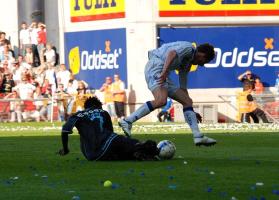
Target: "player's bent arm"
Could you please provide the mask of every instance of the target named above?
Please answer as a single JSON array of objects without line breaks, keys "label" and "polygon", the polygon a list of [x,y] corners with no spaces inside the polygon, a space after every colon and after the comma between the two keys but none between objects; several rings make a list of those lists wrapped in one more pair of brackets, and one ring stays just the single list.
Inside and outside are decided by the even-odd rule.
[{"label": "player's bent arm", "polygon": [[62,141],[63,149],[66,154],[69,153],[68,142],[68,133],[66,132],[62,132],[61,137]]},{"label": "player's bent arm", "polygon": [[172,51],[169,51],[165,61],[162,73],[166,73],[167,74],[169,70],[169,68],[171,64],[177,55],[176,51],[174,50],[170,50]]},{"label": "player's bent arm", "polygon": [[160,78],[159,77],[160,83],[162,83],[166,80],[169,70],[171,64],[175,58],[176,58],[177,54],[175,50],[170,50],[172,51],[169,51],[165,61],[164,65]]},{"label": "player's bent arm", "polygon": [[68,142],[68,134],[67,132],[63,132],[62,130],[61,136],[63,148],[59,150],[58,154],[62,156],[64,156],[68,154],[69,153]]}]

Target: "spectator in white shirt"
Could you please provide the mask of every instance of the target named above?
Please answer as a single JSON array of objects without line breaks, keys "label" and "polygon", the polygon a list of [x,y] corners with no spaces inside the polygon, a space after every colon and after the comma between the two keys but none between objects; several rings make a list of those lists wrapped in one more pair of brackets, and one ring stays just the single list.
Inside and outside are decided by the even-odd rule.
[{"label": "spectator in white shirt", "polygon": [[48,43],[46,45],[46,49],[44,55],[46,58],[46,62],[49,63],[54,66],[55,64],[56,59],[56,55],[54,49],[52,48],[52,44]]},{"label": "spectator in white shirt", "polygon": [[21,29],[19,35],[20,41],[20,45],[21,55],[23,55],[24,56],[26,52],[26,48],[31,46],[31,42],[30,31],[27,26],[27,23],[26,22],[22,22],[21,27]]},{"label": "spectator in white shirt", "polygon": [[10,101],[10,122],[16,122],[16,121],[20,123],[22,122],[22,103],[21,101],[17,101],[15,100],[19,98],[18,94],[16,90],[13,90],[13,91],[4,97],[4,99],[12,99],[14,100]]},{"label": "spectator in white shirt", "polygon": [[[73,86],[70,86],[76,89],[78,88],[78,80],[76,80],[74,75],[71,73],[69,82],[71,81],[72,82],[71,85]],[[69,85],[68,83],[67,89],[69,86]]]},{"label": "spectator in white shirt", "polygon": [[60,64],[60,69],[57,73],[57,75],[58,85],[59,83],[63,84],[64,88],[67,89],[68,85],[71,75],[70,71],[66,69],[66,65],[64,64]]},{"label": "spectator in white shirt", "polygon": [[27,47],[26,49],[26,53],[24,58],[25,62],[32,66],[33,66],[33,55],[32,48],[31,47]]},{"label": "spectator in white shirt", "polygon": [[19,66],[19,65],[18,61],[14,61],[13,64],[12,71],[13,75],[13,79],[15,83],[16,84],[20,83],[20,82],[22,79],[22,75],[23,71],[22,70]]},{"label": "spectator in white shirt", "polygon": [[7,38],[6,40],[6,33],[4,32],[0,32],[0,52],[3,52],[4,50],[4,45],[8,45],[9,49],[9,50],[12,54],[13,57],[15,57],[14,52],[12,49],[12,47],[10,42]]},{"label": "spectator in white shirt", "polygon": [[57,82],[55,69],[53,65],[49,64],[46,65],[48,65],[48,69],[45,72],[45,79],[48,79],[49,81],[50,86],[51,84],[51,90],[54,94],[55,93],[57,86]]},{"label": "spectator in white shirt", "polygon": [[31,70],[32,66],[30,65],[26,62],[25,61],[23,56],[21,55],[19,55],[18,58],[18,62],[21,69],[25,71],[30,70]]},{"label": "spectator in white shirt", "polygon": [[35,70],[36,77],[35,81],[39,83],[40,86],[42,86],[45,80],[45,72],[47,68],[48,67],[44,64],[37,68],[36,72]]},{"label": "spectator in white shirt", "polygon": [[18,85],[14,87],[14,90],[17,90],[19,94],[20,99],[24,100],[29,99],[32,97],[33,97],[34,92],[36,88],[35,86],[29,83],[28,82],[26,76],[24,76],[23,75],[22,80]]},{"label": "spectator in white shirt", "polygon": [[8,44],[6,43],[4,43],[3,47],[2,45],[2,50],[0,52],[0,60],[3,61],[12,61],[14,60],[13,53],[10,49]]},{"label": "spectator in white shirt", "polygon": [[38,23],[36,22],[32,22],[32,23],[29,28],[31,41],[33,56],[33,66],[37,67],[38,66],[40,65],[40,59],[39,54],[37,49],[38,41],[38,34],[39,30],[38,27]]}]

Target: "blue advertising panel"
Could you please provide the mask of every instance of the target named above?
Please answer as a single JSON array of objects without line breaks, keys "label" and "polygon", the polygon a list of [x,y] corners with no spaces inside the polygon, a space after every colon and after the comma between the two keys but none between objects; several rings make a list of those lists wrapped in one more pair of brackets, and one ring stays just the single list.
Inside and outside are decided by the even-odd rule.
[{"label": "blue advertising panel", "polygon": [[[216,57],[211,63],[207,64],[203,67],[198,66],[197,70],[189,73],[188,82],[188,88],[230,88],[241,87],[242,85],[237,78],[238,76],[248,70],[260,77],[265,86],[274,86],[275,80],[279,71],[279,27],[275,26],[243,26],[241,27],[204,27],[182,28],[159,28],[159,35],[160,36],[159,43],[161,44],[176,41],[188,41],[196,44],[209,43],[215,47]],[[174,72],[173,76],[176,76]],[[177,80],[177,78],[172,79]]]},{"label": "blue advertising panel", "polygon": [[85,31],[81,32],[69,32],[65,33],[65,56],[66,64],[78,80],[83,80],[88,83],[90,88],[99,89],[105,81],[105,77],[110,76],[111,78],[115,74],[119,74],[121,80],[125,83],[125,87],[127,87],[127,71],[126,36],[126,29],[110,29],[108,30]]}]

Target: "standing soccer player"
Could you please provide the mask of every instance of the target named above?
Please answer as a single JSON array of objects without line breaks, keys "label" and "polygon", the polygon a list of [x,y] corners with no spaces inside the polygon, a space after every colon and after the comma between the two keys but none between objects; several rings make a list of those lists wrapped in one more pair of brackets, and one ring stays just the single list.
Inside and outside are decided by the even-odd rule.
[{"label": "standing soccer player", "polygon": [[69,154],[68,141],[68,134],[72,134],[73,127],[76,127],[80,136],[80,147],[83,154],[87,160],[156,160],[159,153],[159,150],[155,141],[149,140],[142,142],[136,139],[127,138],[127,137],[119,135],[113,132],[113,128],[110,116],[107,111],[102,109],[102,103],[95,97],[89,97],[84,104],[85,110],[76,113],[71,116],[63,126],[61,135],[62,139],[63,148],[59,150],[59,154],[63,156]]},{"label": "standing soccer player", "polygon": [[[167,96],[177,101],[183,105],[183,111],[185,120],[189,125],[192,131],[194,139],[194,143],[199,146],[200,145],[210,146],[215,144],[217,140],[204,136],[200,131],[197,122],[197,113],[194,112],[192,105],[193,104],[192,100],[189,96],[187,89],[187,77],[189,70],[190,72],[191,65],[198,65],[202,66],[214,59],[215,56],[214,47],[208,43],[199,45],[196,49],[190,42],[182,41],[177,41],[179,42],[168,43],[161,46],[160,48],[149,51],[148,54],[149,60],[145,68],[145,78],[149,89],[152,93],[154,97],[154,101],[148,101],[145,103],[133,113],[129,116],[119,121],[119,124],[127,136],[131,136],[132,123],[145,116],[157,108],[161,107],[166,104]],[[175,85],[170,78],[169,71],[179,70],[179,86]]]}]

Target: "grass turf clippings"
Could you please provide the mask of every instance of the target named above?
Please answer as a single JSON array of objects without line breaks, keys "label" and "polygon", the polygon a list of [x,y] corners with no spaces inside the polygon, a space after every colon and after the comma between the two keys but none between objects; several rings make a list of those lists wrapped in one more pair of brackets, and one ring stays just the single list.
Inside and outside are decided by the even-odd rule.
[{"label": "grass turf clippings", "polygon": [[[207,135],[218,140],[218,144],[213,147],[194,147],[191,134],[181,134],[181,129],[177,129],[169,134],[161,134],[155,123],[155,131],[150,135],[138,132],[134,136],[140,140],[151,139],[158,141],[165,139],[172,140],[176,145],[177,151],[174,160],[151,162],[124,161],[110,162],[89,162],[84,159],[79,149],[79,136],[75,133],[69,137],[70,154],[64,157],[59,156],[54,153],[61,148],[60,133],[60,124],[55,124],[53,129],[42,131],[46,126],[42,124],[21,124],[19,126],[29,125],[29,130],[18,130],[13,132],[9,130],[0,130],[0,199],[59,199],[64,200],[81,199],[159,199],[189,199],[193,200],[210,199],[279,199],[279,136],[277,132],[251,132],[231,131],[224,133],[220,130],[210,130]],[[112,187],[104,187],[103,182],[109,179],[112,183]],[[11,129],[19,125],[1,124],[7,126]],[[152,125],[147,123],[146,127]]]}]

